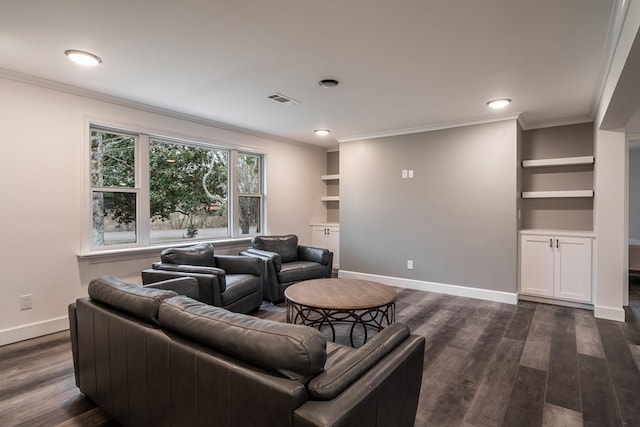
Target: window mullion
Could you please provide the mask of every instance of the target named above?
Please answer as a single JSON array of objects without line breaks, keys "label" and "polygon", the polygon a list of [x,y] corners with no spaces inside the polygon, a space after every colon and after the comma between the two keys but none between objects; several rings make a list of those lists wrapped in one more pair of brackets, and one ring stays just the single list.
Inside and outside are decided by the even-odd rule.
[{"label": "window mullion", "polygon": [[230,150],[230,157],[228,166],[229,186],[228,195],[229,193],[229,203],[231,207],[229,218],[231,218],[230,224],[231,237],[234,238],[240,236],[240,206],[238,190],[237,186],[238,174],[237,162],[238,162],[238,150]]},{"label": "window mullion", "polygon": [[137,226],[138,244],[142,246],[148,246],[150,243],[150,231],[151,227],[150,210],[150,188],[149,145],[149,135],[140,135],[136,153],[136,187],[138,190],[138,199]]}]

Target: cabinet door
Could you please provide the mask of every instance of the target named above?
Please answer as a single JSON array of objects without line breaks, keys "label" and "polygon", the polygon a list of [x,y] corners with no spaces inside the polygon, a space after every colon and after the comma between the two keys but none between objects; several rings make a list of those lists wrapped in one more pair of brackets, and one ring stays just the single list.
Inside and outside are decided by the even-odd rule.
[{"label": "cabinet door", "polygon": [[520,243],[521,252],[520,279],[520,291],[526,294],[553,297],[554,293],[554,249],[552,246],[554,242],[553,236],[537,235],[522,235]]},{"label": "cabinet door", "polygon": [[592,252],[591,239],[587,238],[565,237],[559,237],[554,240],[555,260],[555,297],[583,302],[591,302],[592,274]]},{"label": "cabinet door", "polygon": [[329,227],[329,240],[330,242],[329,247],[333,254],[333,268],[338,270],[340,263],[339,265],[340,259],[340,238],[339,240],[340,233],[338,227]]},{"label": "cabinet door", "polygon": [[327,233],[327,227],[317,226],[312,226],[312,241],[311,246],[316,247],[322,248],[326,248],[330,250],[329,245],[329,241]]}]

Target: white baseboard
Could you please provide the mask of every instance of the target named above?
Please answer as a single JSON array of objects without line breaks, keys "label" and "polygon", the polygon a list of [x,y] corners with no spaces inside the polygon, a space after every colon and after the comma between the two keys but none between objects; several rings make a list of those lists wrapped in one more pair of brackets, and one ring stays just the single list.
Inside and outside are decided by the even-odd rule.
[{"label": "white baseboard", "polygon": [[44,321],[19,326],[2,330],[0,330],[0,346],[17,342],[69,329],[69,322],[67,316],[51,319]]},{"label": "white baseboard", "polygon": [[498,291],[467,287],[463,286],[437,283],[417,280],[377,275],[343,270],[339,270],[338,277],[342,278],[368,280],[392,286],[419,290],[472,298],[504,303],[516,305],[518,301],[518,297],[516,293]]},{"label": "white baseboard", "polygon": [[625,312],[623,308],[600,306],[596,304],[594,307],[594,316],[597,318],[622,322],[625,322]]}]

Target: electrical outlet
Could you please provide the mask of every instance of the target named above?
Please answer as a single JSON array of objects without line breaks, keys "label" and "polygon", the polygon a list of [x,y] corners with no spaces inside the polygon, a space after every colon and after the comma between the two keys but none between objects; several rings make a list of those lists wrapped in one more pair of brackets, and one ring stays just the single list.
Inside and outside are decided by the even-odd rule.
[{"label": "electrical outlet", "polygon": [[29,295],[24,295],[20,296],[20,309],[23,310],[27,310],[32,309],[33,302],[32,298],[32,294],[27,294]]},{"label": "electrical outlet", "polygon": [[408,177],[408,170],[402,170],[402,179],[407,179]]},{"label": "electrical outlet", "polygon": [[413,260],[407,260],[407,269],[411,270],[412,268],[413,270]]},{"label": "electrical outlet", "polygon": [[413,179],[414,177],[414,170],[408,170],[408,177],[409,179]]}]

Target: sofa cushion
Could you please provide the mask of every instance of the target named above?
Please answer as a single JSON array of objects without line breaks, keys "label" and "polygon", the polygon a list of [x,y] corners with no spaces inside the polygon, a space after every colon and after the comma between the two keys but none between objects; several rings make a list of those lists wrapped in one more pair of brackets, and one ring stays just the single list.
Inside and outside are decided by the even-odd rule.
[{"label": "sofa cushion", "polygon": [[211,348],[259,367],[268,372],[290,379],[306,383],[322,371],[326,360],[326,340],[320,332],[310,327],[276,322],[231,312],[225,309],[204,304],[182,296],[178,296],[164,301],[159,310],[160,325],[165,329],[184,336]]},{"label": "sofa cushion", "polygon": [[161,253],[161,262],[166,263],[184,265],[202,266],[215,267],[214,252],[213,244],[208,243],[204,243],[186,247],[170,248],[164,249]]},{"label": "sofa cushion", "polygon": [[317,400],[332,400],[359,378],[409,336],[409,329],[406,325],[399,323],[394,323],[381,331],[370,340],[357,350],[347,353],[337,353],[341,358],[336,361],[328,361],[326,370],[309,382],[307,389],[311,397]]},{"label": "sofa cushion", "polygon": [[112,276],[103,276],[91,281],[88,288],[88,293],[91,299],[107,305],[118,310],[150,323],[159,324],[158,317],[158,310],[163,300],[179,295],[176,292],[168,290],[145,288],[124,282],[117,278]]},{"label": "sofa cushion", "polygon": [[283,263],[286,263],[298,260],[298,237],[292,233],[288,235],[276,236],[255,236],[252,240],[252,247],[262,250],[278,253],[280,256]]}]

